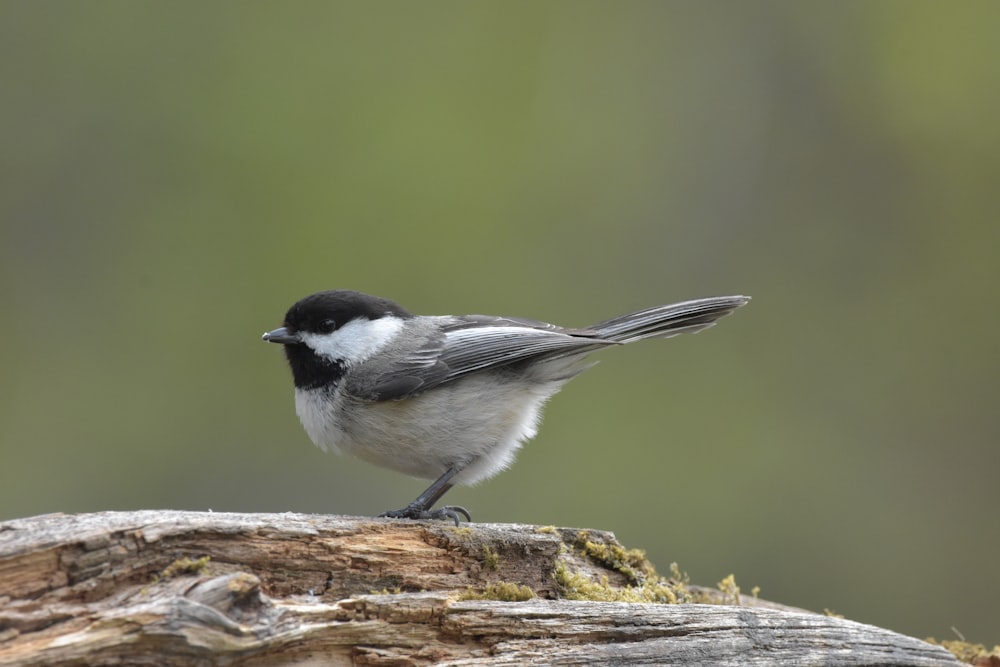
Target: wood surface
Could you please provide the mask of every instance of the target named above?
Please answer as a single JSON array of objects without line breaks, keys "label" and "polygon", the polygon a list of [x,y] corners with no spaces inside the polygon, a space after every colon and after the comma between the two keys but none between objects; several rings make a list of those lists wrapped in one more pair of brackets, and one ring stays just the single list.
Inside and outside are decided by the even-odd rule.
[{"label": "wood surface", "polygon": [[[942,666],[962,664],[942,648],[879,628],[725,592],[671,582],[691,604],[666,604],[568,599],[595,595],[566,581],[589,582],[608,599],[633,592],[655,578],[632,561],[623,562],[621,547],[610,532],[502,524],[467,524],[458,528],[446,523],[312,515],[141,511],[31,517],[0,523],[0,665],[248,665],[626,665],[857,665]],[[510,601],[476,598],[509,597],[511,591],[529,599]]]}]

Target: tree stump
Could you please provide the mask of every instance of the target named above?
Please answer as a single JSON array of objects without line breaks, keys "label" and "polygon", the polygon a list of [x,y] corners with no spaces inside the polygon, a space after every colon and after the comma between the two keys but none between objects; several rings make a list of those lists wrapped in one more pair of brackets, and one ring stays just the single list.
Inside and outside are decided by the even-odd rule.
[{"label": "tree stump", "polygon": [[679,575],[659,577],[639,552],[624,550],[611,533],[524,525],[472,524],[457,527],[444,523],[293,514],[253,514],[141,511],[72,515],[54,514],[0,523],[0,665],[299,665],[521,665],[532,664],[893,665],[936,666],[961,664],[943,648],[879,628],[740,596],[737,589],[718,591],[691,586]]}]

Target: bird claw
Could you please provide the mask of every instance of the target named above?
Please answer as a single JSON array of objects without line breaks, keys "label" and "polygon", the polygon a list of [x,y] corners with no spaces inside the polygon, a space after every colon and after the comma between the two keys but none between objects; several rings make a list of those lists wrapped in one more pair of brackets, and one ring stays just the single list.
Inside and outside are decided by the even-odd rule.
[{"label": "bird claw", "polygon": [[460,506],[444,506],[435,510],[429,510],[419,506],[410,505],[403,509],[386,511],[378,516],[381,518],[390,518],[420,520],[453,520],[456,526],[460,526],[460,515],[465,517],[466,521],[471,522],[471,515],[466,509]]}]

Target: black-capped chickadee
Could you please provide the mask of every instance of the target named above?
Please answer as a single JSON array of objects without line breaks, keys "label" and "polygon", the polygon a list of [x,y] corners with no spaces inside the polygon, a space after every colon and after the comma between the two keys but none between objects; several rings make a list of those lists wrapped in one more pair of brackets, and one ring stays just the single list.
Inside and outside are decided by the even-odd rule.
[{"label": "black-capped chickadee", "polygon": [[344,289],[307,295],[288,310],[282,327],[264,334],[263,341],[283,344],[294,379],[296,412],[310,439],[322,449],[348,453],[375,464],[416,477],[437,480],[404,509],[385,512],[382,517],[421,519],[472,519],[464,508],[453,506],[431,509],[453,485],[478,483],[508,468],[522,442],[535,436],[543,403],[572,378],[595,363],[585,358],[599,349],[645,339],[703,330],[749,301],[747,296],[712,297],[650,308],[579,329],[565,328],[533,320],[479,315],[453,316],[416,316],[390,300]]}]

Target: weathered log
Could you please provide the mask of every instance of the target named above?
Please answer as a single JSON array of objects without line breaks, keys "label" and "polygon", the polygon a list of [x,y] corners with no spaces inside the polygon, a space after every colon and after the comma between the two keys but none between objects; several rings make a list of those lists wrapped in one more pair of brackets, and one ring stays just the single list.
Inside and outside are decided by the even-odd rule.
[{"label": "weathered log", "polygon": [[940,647],[875,627],[766,602],[731,590],[711,591],[656,574],[638,552],[625,551],[611,533],[523,525],[473,524],[457,528],[445,523],[286,514],[246,514],[143,511],[41,516],[0,523],[0,665],[523,665],[527,664],[900,665],[959,665],[952,655]]}]

